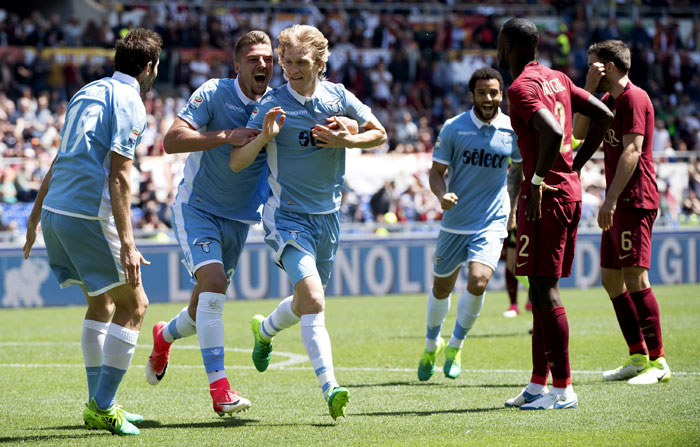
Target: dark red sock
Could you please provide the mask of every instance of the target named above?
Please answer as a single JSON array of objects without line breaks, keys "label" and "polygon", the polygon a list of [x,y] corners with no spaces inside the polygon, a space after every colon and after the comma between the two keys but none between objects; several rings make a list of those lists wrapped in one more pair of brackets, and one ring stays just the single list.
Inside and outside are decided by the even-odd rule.
[{"label": "dark red sock", "polygon": [[664,355],[660,322],[660,316],[658,304],[651,287],[631,293],[630,295],[636,308],[639,319],[642,334],[649,352],[650,359],[654,360]]},{"label": "dark red sock", "polygon": [[539,313],[539,318],[543,335],[546,354],[553,379],[553,386],[559,388],[564,388],[571,384],[571,380],[568,349],[569,341],[569,327],[564,306],[559,306]]},{"label": "dark red sock", "polygon": [[630,355],[635,354],[641,354],[646,355],[647,351],[640,325],[639,319],[635,305],[628,291],[624,291],[621,295],[611,299],[620,328],[628,346]]},{"label": "dark red sock", "polygon": [[530,382],[545,386],[546,385],[549,372],[549,366],[547,360],[543,338],[542,339],[543,334],[540,322],[539,323],[538,313],[533,312],[532,350],[532,358],[533,368]]},{"label": "dark red sock", "polygon": [[510,301],[510,305],[517,305],[517,298],[518,282],[514,275],[506,267],[505,279],[507,291]]}]

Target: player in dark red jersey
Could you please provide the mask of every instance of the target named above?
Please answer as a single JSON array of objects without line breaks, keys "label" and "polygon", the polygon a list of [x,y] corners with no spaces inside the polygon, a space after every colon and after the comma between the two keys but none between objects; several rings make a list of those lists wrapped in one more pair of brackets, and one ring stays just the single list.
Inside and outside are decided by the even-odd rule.
[{"label": "player in dark red jersey", "polygon": [[[593,44],[588,51],[589,70],[585,87],[588,92],[606,92],[601,101],[616,113],[604,141],[606,188],[605,200],[599,212],[598,223],[603,230],[601,242],[601,267],[602,283],[611,298],[623,335],[628,345],[630,356],[622,366],[604,373],[603,377],[608,380],[628,380],[632,384],[650,384],[668,381],[671,373],[664,357],[658,305],[650,285],[647,272],[650,266],[652,226],[657,214],[659,199],[652,153],[652,144],[654,128],[654,112],[652,104],[646,92],[632,83],[628,77],[631,61],[630,49],[622,42],[615,39]],[[576,113],[573,134],[578,138],[584,138],[589,119]]]},{"label": "player in dark red jersey", "polygon": [[[530,20],[515,18],[505,23],[499,33],[497,53],[500,67],[509,70],[514,80],[508,92],[512,123],[522,155],[525,179],[521,184],[517,226],[517,253],[515,274],[529,276],[533,316],[532,352],[533,370],[530,382],[520,394],[506,402],[506,406],[524,409],[550,409],[577,408],[578,402],[571,384],[568,350],[569,329],[566,314],[559,295],[558,282],[560,277],[570,275],[574,252],[577,227],[581,212],[581,187],[577,172],[599,146],[613,117],[609,109],[588,92],[575,86],[565,74],[540,65],[536,59],[538,36],[537,27]],[[588,135],[574,159],[572,155],[572,109],[592,118]],[[554,386],[547,392],[546,383],[551,368]]]}]

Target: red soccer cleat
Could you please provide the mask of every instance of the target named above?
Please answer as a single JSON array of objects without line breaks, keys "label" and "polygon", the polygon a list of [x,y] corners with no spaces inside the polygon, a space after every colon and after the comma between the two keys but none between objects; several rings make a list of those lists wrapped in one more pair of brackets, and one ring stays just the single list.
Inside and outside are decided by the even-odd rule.
[{"label": "red soccer cleat", "polygon": [[211,384],[210,385],[210,391],[213,402],[213,409],[218,415],[222,417],[226,414],[231,414],[246,410],[251,406],[250,401],[240,396],[240,392],[231,389],[227,378],[222,378]]},{"label": "red soccer cleat", "polygon": [[165,341],[162,335],[163,329],[167,323],[164,321],[160,321],[153,326],[153,348],[146,365],[146,379],[149,384],[154,385],[158,385],[164,376],[166,372],[168,364],[170,351],[172,344]]}]

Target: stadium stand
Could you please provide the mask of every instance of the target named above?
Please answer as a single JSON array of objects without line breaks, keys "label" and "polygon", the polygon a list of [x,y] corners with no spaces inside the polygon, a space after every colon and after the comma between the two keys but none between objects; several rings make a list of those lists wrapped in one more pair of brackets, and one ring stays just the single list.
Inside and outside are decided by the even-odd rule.
[{"label": "stadium stand", "polygon": [[[443,121],[471,107],[466,83],[474,69],[495,63],[495,39],[502,20],[525,9],[539,13],[535,21],[541,26],[540,60],[567,73],[580,86],[585,82],[587,48],[592,42],[612,38],[624,39],[633,49],[631,79],[649,93],[655,108],[657,120],[654,148],[661,194],[661,225],[698,224],[700,205],[700,29],[696,1],[675,2],[679,14],[660,16],[652,3],[646,1],[630,10],[611,11],[607,2],[516,2],[490,9],[477,4],[405,4],[351,3],[268,5],[240,2],[227,6],[127,2],[119,7],[104,1],[102,19],[83,20],[80,16],[34,11],[28,15],[0,9],[0,228],[6,240],[21,236],[38,187],[59,145],[58,133],[64,121],[67,100],[81,85],[112,73],[110,47],[129,27],[144,26],[162,34],[165,44],[158,83],[145,99],[149,121],[134,166],[133,218],[137,227],[148,233],[169,228],[169,207],[185,158],[162,153],[162,137],[186,99],[202,79],[233,75],[231,46],[239,34],[262,27],[274,37],[288,24],[300,22],[319,26],[332,45],[328,72],[330,80],[344,83],[372,108],[389,133],[388,143],[371,151],[349,150],[346,192],[341,210],[343,222],[428,222],[440,219],[440,205],[429,191],[427,178],[433,142]],[[604,191],[603,160],[591,162],[583,173],[584,225],[593,226]],[[280,67],[276,66],[272,87],[283,83]]]}]

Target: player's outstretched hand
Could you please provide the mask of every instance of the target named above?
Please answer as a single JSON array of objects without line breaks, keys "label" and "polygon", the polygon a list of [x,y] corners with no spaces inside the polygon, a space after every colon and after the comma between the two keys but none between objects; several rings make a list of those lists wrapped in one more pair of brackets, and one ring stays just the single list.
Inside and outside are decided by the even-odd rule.
[{"label": "player's outstretched hand", "polygon": [[263,121],[262,128],[262,135],[268,140],[278,135],[286,117],[285,111],[280,107],[274,107],[267,112]]},{"label": "player's outstretched hand", "polygon": [[600,207],[597,221],[599,226],[603,231],[607,231],[612,227],[613,221],[613,217],[616,207],[616,201],[611,201],[606,199]]},{"label": "player's outstretched hand", "polygon": [[229,131],[226,139],[228,143],[235,147],[241,147],[245,145],[254,139],[260,132],[260,131],[256,129],[246,128],[238,128]]},{"label": "player's outstretched hand", "polygon": [[26,241],[23,248],[24,256],[25,261],[30,255],[31,249],[36,239],[37,227],[38,226],[29,224],[27,227],[26,237]]},{"label": "player's outstretched hand", "polygon": [[133,288],[138,287],[141,283],[141,279],[140,264],[146,265],[150,265],[150,262],[146,260],[138,250],[135,245],[122,245],[120,255],[122,264],[125,274],[126,283]]},{"label": "player's outstretched hand", "polygon": [[604,64],[598,62],[591,64],[586,75],[585,91],[586,90],[590,92],[595,92],[599,84],[601,79],[605,74]]},{"label": "player's outstretched hand", "polygon": [[526,216],[528,221],[537,220],[541,218],[541,210],[542,194],[546,192],[554,191],[558,191],[558,189],[554,187],[550,186],[543,182],[538,186],[531,183],[531,195],[528,201],[527,205]]},{"label": "player's outstretched hand", "polygon": [[318,123],[312,130],[312,135],[316,142],[316,146],[321,147],[329,147],[333,148],[348,147],[350,140],[349,138],[351,134],[347,126],[343,121],[334,117],[334,124],[331,126],[324,126]]},{"label": "player's outstretched hand", "polygon": [[441,208],[444,210],[449,210],[455,206],[458,202],[458,196],[451,192],[447,192],[449,193],[444,194],[441,199]]}]

